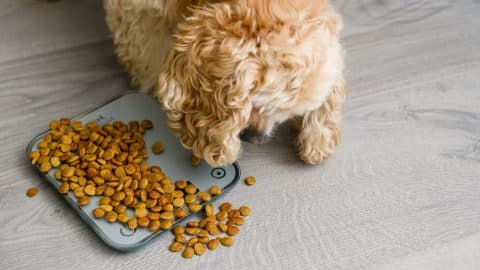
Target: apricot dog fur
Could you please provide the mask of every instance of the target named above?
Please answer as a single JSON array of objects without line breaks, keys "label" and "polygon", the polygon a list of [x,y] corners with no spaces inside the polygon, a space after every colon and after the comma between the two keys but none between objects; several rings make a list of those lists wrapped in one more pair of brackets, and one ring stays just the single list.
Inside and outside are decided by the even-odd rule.
[{"label": "apricot dog fur", "polygon": [[241,151],[241,138],[254,143],[265,142],[275,125],[292,118],[299,118],[300,131],[296,141],[300,158],[307,163],[318,163],[334,153],[339,140],[339,127],[341,120],[341,110],[345,98],[343,50],[339,41],[339,32],[342,27],[341,19],[326,0],[233,0],[229,1],[159,0],[103,0],[107,23],[112,33],[118,58],[130,75],[133,87],[153,93],[167,113],[170,126],[184,146],[213,166],[228,165],[237,159]]}]

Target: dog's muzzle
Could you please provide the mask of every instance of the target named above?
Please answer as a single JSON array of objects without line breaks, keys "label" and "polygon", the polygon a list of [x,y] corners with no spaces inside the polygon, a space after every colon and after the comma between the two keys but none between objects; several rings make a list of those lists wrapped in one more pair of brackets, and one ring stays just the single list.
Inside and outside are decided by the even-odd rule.
[{"label": "dog's muzzle", "polygon": [[267,141],[267,136],[253,128],[250,127],[243,130],[240,135],[240,139],[247,142],[254,144],[265,144]]}]

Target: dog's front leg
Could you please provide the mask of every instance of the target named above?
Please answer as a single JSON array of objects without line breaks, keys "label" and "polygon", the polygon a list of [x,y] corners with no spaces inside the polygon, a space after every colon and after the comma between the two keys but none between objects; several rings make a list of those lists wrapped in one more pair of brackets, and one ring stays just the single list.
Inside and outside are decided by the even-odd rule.
[{"label": "dog's front leg", "polygon": [[321,107],[313,111],[306,113],[303,117],[301,125],[301,129],[297,139],[297,143],[300,159],[307,163],[312,164],[319,163],[331,155],[335,153],[335,148],[339,141],[340,133],[341,112],[345,97],[345,86],[343,81],[336,85]]}]

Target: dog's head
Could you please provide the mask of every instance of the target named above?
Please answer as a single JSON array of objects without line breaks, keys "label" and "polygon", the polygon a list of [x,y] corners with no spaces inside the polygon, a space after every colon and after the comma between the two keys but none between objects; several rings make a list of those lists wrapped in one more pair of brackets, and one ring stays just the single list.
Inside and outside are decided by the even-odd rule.
[{"label": "dog's head", "polygon": [[[320,104],[323,97],[318,96],[318,89],[310,89],[308,85],[309,77],[325,64],[322,60],[322,46],[336,37],[338,29],[336,16],[325,1],[282,1],[234,1],[190,7],[188,16],[176,26],[178,32],[159,78],[158,99],[168,114],[169,124],[186,148],[191,148],[195,156],[203,157],[212,167],[231,163],[237,159],[241,145],[240,138],[255,143],[263,143],[271,132],[275,124],[295,115],[300,115]],[[311,2],[324,3],[319,7],[313,8],[304,6]],[[323,12],[325,17],[318,17]]]}]

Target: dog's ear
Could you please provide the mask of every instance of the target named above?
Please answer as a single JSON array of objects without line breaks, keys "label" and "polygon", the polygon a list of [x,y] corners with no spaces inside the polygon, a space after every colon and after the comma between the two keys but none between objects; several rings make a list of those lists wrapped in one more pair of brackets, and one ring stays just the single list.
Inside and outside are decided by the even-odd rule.
[{"label": "dog's ear", "polygon": [[160,75],[157,96],[160,103],[167,112],[169,119],[169,125],[186,148],[191,148],[194,155],[205,159],[210,165],[215,166],[225,165],[231,163],[237,159],[241,145],[239,134],[247,125],[251,109],[249,93],[254,87],[254,72],[256,63],[249,60],[247,51],[242,43],[242,39],[223,27],[232,24],[229,20],[231,13],[227,5],[208,5],[201,8],[191,8],[192,15],[183,22],[178,24],[178,33],[165,62],[164,69]]}]

